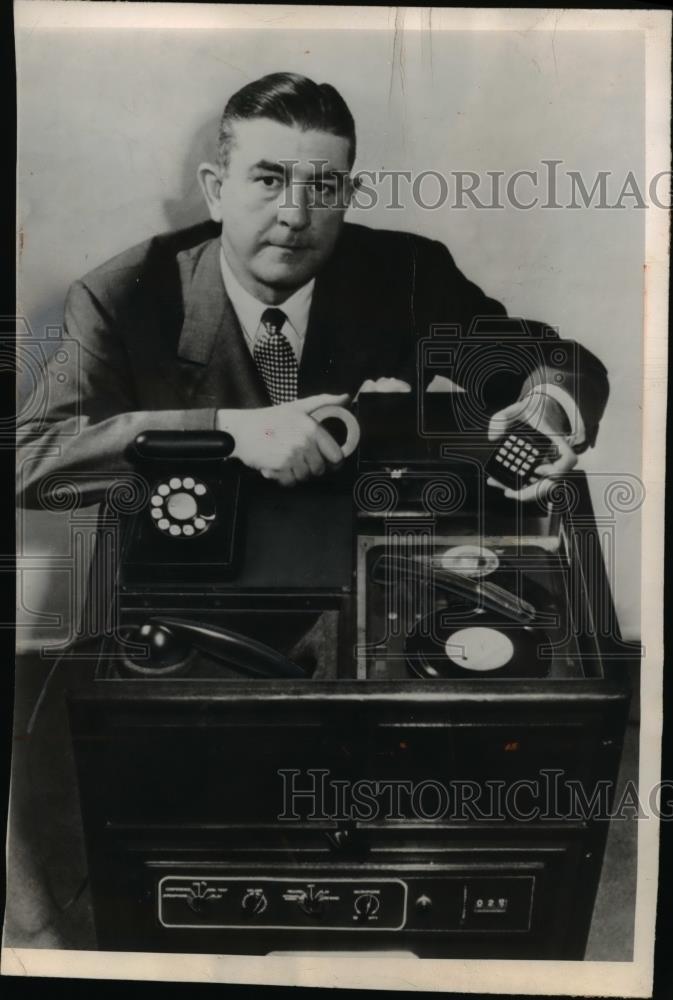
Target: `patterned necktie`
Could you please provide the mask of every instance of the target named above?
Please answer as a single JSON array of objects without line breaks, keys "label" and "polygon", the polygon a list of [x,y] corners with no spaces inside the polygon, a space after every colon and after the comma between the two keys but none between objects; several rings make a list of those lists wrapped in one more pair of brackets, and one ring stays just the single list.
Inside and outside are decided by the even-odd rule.
[{"label": "patterned necktie", "polygon": [[260,317],[265,330],[257,338],[253,353],[254,360],[261,374],[273,405],[295,400],[297,396],[297,379],[298,367],[296,357],[288,340],[281,330],[287,318],[282,310],[275,308],[267,308]]}]

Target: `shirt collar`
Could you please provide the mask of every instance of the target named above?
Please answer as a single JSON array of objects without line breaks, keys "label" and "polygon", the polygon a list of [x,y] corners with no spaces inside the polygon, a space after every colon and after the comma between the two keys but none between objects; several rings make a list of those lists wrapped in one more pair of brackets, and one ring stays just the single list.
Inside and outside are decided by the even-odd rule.
[{"label": "shirt collar", "polygon": [[[260,325],[262,313],[269,307],[249,293],[240,283],[234,275],[227,261],[222,248],[220,248],[220,267],[225,288],[248,342],[253,343]],[[276,306],[284,312],[301,342],[305,339],[315,280],[313,279],[296,291],[286,300]]]}]

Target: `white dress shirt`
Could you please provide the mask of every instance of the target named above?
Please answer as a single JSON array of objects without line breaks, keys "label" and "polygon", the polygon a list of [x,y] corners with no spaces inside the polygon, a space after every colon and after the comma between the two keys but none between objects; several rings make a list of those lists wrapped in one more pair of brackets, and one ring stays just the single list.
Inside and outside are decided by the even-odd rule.
[{"label": "white dress shirt", "polygon": [[[257,299],[246,290],[235,277],[221,248],[220,253],[220,266],[225,289],[241,326],[249,351],[253,354],[257,338],[265,331],[260,317],[269,306]],[[298,364],[301,358],[308,325],[309,314],[315,282],[314,278],[292,294],[287,300],[275,307],[282,310],[287,318],[281,330],[291,346]]]}]

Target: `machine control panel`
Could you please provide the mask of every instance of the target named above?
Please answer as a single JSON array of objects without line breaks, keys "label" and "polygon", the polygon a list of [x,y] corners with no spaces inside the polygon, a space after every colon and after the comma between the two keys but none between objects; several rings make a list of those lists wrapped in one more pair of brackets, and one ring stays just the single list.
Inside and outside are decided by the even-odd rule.
[{"label": "machine control panel", "polygon": [[382,929],[389,930],[401,929],[405,925],[407,904],[407,885],[400,879],[315,879],[309,880],[285,878],[165,876],[158,882],[158,915],[160,923],[166,927],[227,928],[263,927],[268,928]]},{"label": "machine control panel", "polygon": [[429,878],[410,875],[407,879],[372,877],[299,878],[263,876],[169,875],[159,879],[157,886],[157,913],[160,924],[166,928],[243,929],[247,928],[361,930],[446,930],[476,932],[525,932],[530,931],[536,880],[534,875],[501,875],[495,876],[447,874]]}]

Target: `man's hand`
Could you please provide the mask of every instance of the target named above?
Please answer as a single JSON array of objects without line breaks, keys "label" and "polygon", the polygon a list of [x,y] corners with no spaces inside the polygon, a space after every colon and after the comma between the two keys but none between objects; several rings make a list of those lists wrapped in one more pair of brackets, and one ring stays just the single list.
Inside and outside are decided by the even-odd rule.
[{"label": "man's hand", "polygon": [[282,485],[291,486],[312,476],[320,476],[328,468],[336,468],[343,462],[344,456],[341,448],[332,437],[310,414],[323,405],[344,405],[349,399],[348,395],[322,394],[291,402],[264,408],[237,410],[219,410],[217,417],[217,428],[231,433],[237,443],[231,456],[239,459],[246,465],[261,472],[265,478],[278,480]]},{"label": "man's hand", "polygon": [[381,377],[376,380],[367,379],[360,387],[355,398],[363,393],[379,392],[380,393],[393,393],[397,392],[408,393],[412,391],[410,385],[405,381],[394,378]]},{"label": "man's hand", "polygon": [[524,421],[551,438],[558,450],[558,458],[552,463],[544,463],[536,467],[535,472],[541,478],[521,490],[517,491],[506,488],[492,477],[487,480],[489,485],[502,489],[506,497],[523,501],[534,499],[543,499],[555,480],[569,471],[576,465],[578,459],[566,438],[567,421],[563,409],[557,401],[542,392],[538,392],[524,398],[496,413],[490,420],[488,435],[490,441],[495,441],[505,434],[512,425]]}]

